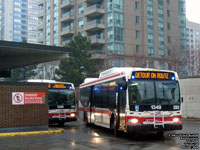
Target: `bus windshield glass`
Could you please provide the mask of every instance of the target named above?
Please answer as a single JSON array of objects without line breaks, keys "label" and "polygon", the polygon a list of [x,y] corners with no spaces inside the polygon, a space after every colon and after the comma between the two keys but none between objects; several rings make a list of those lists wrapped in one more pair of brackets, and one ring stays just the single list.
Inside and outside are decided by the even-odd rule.
[{"label": "bus windshield glass", "polygon": [[164,81],[150,80],[152,81],[144,80],[136,80],[134,81],[130,81],[128,86],[129,94],[129,104],[132,105],[170,105],[179,104],[180,102],[179,85],[177,81]]},{"label": "bus windshield glass", "polygon": [[65,105],[75,105],[75,94],[74,90],[62,89],[49,89],[48,92],[49,102],[49,106]]}]

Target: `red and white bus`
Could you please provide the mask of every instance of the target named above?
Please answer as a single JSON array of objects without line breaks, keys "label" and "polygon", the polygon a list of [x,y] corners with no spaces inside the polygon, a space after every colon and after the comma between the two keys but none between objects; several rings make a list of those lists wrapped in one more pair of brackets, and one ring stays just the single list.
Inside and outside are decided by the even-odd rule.
[{"label": "red and white bus", "polygon": [[78,120],[77,119],[77,110],[75,96],[75,89],[73,84],[68,82],[59,82],[52,80],[28,80],[28,82],[38,82],[47,83],[48,85],[48,98],[49,108],[48,112],[49,116],[49,124],[52,124],[57,123],[61,126],[63,126],[65,122],[74,121]]},{"label": "red and white bus", "polygon": [[181,100],[178,75],[176,72],[167,70],[158,70],[146,68],[119,67],[117,68],[112,68],[103,72],[101,72],[99,78],[94,78],[86,79],[85,82],[80,85],[80,93],[79,116],[84,118],[82,118],[86,125],[93,124],[112,129],[117,136],[118,131],[130,132],[141,131],[156,131],[158,135],[163,136],[164,131],[175,130],[182,130]]}]

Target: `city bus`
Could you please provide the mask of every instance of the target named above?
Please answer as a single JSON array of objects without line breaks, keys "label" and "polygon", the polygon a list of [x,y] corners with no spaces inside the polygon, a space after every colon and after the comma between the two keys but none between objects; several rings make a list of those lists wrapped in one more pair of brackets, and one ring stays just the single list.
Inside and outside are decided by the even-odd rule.
[{"label": "city bus", "polygon": [[80,94],[79,115],[83,120],[86,125],[92,124],[108,128],[112,130],[116,136],[120,132],[118,131],[123,131],[127,133],[142,131],[151,131],[156,132],[158,136],[163,136],[164,131],[175,130],[182,130],[182,121],[181,104],[182,100],[180,96],[179,80],[177,72],[166,70],[158,70],[146,68],[117,67],[107,70],[100,73],[99,78],[89,78],[84,81],[80,86]]},{"label": "city bus", "polygon": [[48,104],[49,111],[48,109],[49,124],[54,124],[56,123],[60,125],[58,126],[63,126],[65,122],[74,121],[78,120],[77,119],[77,110],[75,96],[75,89],[73,84],[68,82],[58,82],[54,80],[28,80],[28,82],[38,82],[47,83],[48,85]]}]

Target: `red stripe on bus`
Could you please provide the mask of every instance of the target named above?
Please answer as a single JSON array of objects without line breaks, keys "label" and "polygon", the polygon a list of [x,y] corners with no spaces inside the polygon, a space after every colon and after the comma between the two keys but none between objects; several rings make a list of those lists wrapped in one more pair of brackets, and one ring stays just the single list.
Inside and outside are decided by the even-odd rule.
[{"label": "red stripe on bus", "polygon": [[105,80],[119,76],[124,74],[124,72],[117,74],[112,76],[101,79],[97,80],[98,81],[94,81],[80,85],[80,87],[81,87],[91,84]]}]

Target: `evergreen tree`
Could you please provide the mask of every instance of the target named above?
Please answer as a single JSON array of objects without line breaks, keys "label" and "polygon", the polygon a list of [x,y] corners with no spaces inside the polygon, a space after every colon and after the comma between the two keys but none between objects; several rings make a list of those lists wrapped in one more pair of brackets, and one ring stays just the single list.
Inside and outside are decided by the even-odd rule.
[{"label": "evergreen tree", "polygon": [[11,78],[6,79],[6,81],[10,81],[15,82],[29,79],[35,76],[36,75],[35,68],[36,70],[36,65],[30,65],[32,66],[21,67],[23,68],[18,68],[11,70]]},{"label": "evergreen tree", "polygon": [[79,86],[80,82],[81,84],[85,78],[94,75],[94,74],[97,70],[95,63],[93,59],[91,59],[91,54],[89,53],[90,47],[90,41],[87,37],[83,37],[80,33],[78,35],[73,38],[75,39],[71,41],[65,46],[68,46],[71,50],[70,54],[69,52],[69,57],[61,61],[59,65],[59,69],[56,70],[55,73],[59,81],[66,81],[74,83],[75,86]]}]

